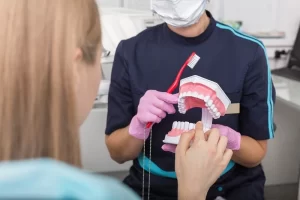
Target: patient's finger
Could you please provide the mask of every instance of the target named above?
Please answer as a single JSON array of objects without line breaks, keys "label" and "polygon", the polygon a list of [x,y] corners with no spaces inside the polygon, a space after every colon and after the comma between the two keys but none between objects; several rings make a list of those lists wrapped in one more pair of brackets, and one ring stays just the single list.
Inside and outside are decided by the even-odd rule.
[{"label": "patient's finger", "polygon": [[217,145],[219,141],[220,137],[220,135],[218,129],[214,129],[214,128],[210,130],[209,136],[207,142],[208,140],[208,143],[215,145]]},{"label": "patient's finger", "polygon": [[232,157],[233,153],[233,151],[229,149],[226,149],[223,157],[223,161],[226,165],[227,166]]},{"label": "patient's finger", "polygon": [[217,147],[217,152],[221,155],[223,155],[226,149],[228,141],[227,137],[223,136],[220,136],[220,137]]},{"label": "patient's finger", "polygon": [[200,121],[196,123],[195,130],[195,137],[194,142],[197,142],[201,140],[205,140],[203,129],[203,125],[201,121]]},{"label": "patient's finger", "polygon": [[191,130],[189,131],[181,134],[179,144],[177,146],[176,150],[176,154],[186,155],[185,154],[188,149],[189,149],[191,141],[194,137],[195,133],[195,130]]}]

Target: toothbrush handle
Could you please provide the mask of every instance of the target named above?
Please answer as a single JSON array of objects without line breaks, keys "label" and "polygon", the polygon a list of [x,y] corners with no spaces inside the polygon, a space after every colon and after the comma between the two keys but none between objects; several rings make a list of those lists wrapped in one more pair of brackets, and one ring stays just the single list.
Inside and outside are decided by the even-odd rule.
[{"label": "toothbrush handle", "polygon": [[146,126],[147,129],[151,127],[153,123],[154,122],[148,122]]},{"label": "toothbrush handle", "polygon": [[[191,60],[195,54],[195,53],[194,51],[191,55],[185,62],[180,69],[180,70],[177,75],[175,80],[172,84],[167,91],[167,93],[172,94],[175,89],[176,89],[179,84],[180,79],[182,74],[184,70],[188,65]],[[147,129],[151,127],[153,123],[154,122],[148,122],[146,125],[146,127]]]}]

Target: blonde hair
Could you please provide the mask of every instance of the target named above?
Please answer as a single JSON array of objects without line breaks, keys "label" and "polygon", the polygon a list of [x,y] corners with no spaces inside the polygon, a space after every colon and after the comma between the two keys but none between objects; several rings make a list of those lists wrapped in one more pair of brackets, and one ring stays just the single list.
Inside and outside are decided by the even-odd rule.
[{"label": "blonde hair", "polygon": [[0,160],[12,160],[49,157],[75,165],[80,166],[79,125],[77,124],[75,82],[72,68],[74,63],[74,56],[76,48],[81,48],[84,62],[92,65],[95,61],[97,51],[101,44],[101,35],[100,20],[97,6],[94,0],[0,0],[0,7],[0,112]]}]

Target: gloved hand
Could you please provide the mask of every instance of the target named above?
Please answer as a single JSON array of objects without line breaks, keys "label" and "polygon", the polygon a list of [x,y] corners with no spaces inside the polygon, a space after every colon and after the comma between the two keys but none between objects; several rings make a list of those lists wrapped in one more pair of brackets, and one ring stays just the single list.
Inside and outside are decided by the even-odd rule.
[{"label": "gloved hand", "polygon": [[174,114],[176,111],[173,104],[178,104],[178,94],[170,94],[165,92],[161,92],[153,90],[148,90],[145,94],[140,100],[137,113],[133,118],[129,126],[129,134],[134,137],[138,139],[147,139],[149,135],[150,129],[145,127],[148,122],[158,123],[164,118],[166,117],[166,113],[169,114]]},{"label": "gloved hand", "polygon": [[229,127],[218,124],[214,124],[213,123],[212,128],[216,128],[219,129],[220,135],[224,136],[228,138],[227,148],[233,150],[238,150],[240,149],[241,139],[241,134],[238,132],[234,130]]},{"label": "gloved hand", "polygon": [[169,144],[165,144],[162,146],[162,150],[165,151],[173,153],[175,153],[177,145]]}]

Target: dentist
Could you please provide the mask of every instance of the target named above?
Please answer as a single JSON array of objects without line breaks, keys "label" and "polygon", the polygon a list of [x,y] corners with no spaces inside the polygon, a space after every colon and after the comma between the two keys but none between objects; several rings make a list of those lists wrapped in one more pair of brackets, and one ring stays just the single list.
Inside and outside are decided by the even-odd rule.
[{"label": "dentist", "polygon": [[[231,200],[264,200],[264,194],[265,174],[260,164],[267,151],[267,141],[274,137],[273,128],[273,109],[275,93],[263,44],[258,40],[239,32],[228,26],[218,22],[214,19],[210,12],[206,11],[207,0],[152,0],[151,5],[152,11],[163,19],[165,23],[147,29],[134,37],[120,42],[117,49],[113,66],[109,94],[106,134],[106,143],[112,159],[119,163],[134,160],[129,176],[123,181],[141,196],[142,188],[143,155],[141,155],[144,136],[146,136],[146,156],[149,157],[149,139],[150,129],[145,129],[146,122],[154,122],[152,129],[152,160],[145,160],[151,163],[151,199],[177,200],[177,180],[174,161],[174,146],[163,145],[162,141],[166,133],[170,131],[174,121],[187,121],[194,123],[201,120],[201,109],[193,109],[182,115],[177,112],[174,106],[177,102],[177,95],[165,93],[177,74],[181,66],[193,51],[202,58],[193,69],[186,68],[181,78],[198,75],[216,82],[220,85],[232,102],[240,105],[240,113],[225,116],[213,122],[223,136],[228,138],[227,148],[234,150],[232,159],[218,180],[210,189],[207,195],[208,200],[217,198],[219,196]],[[144,170],[148,170],[148,166]]]}]

